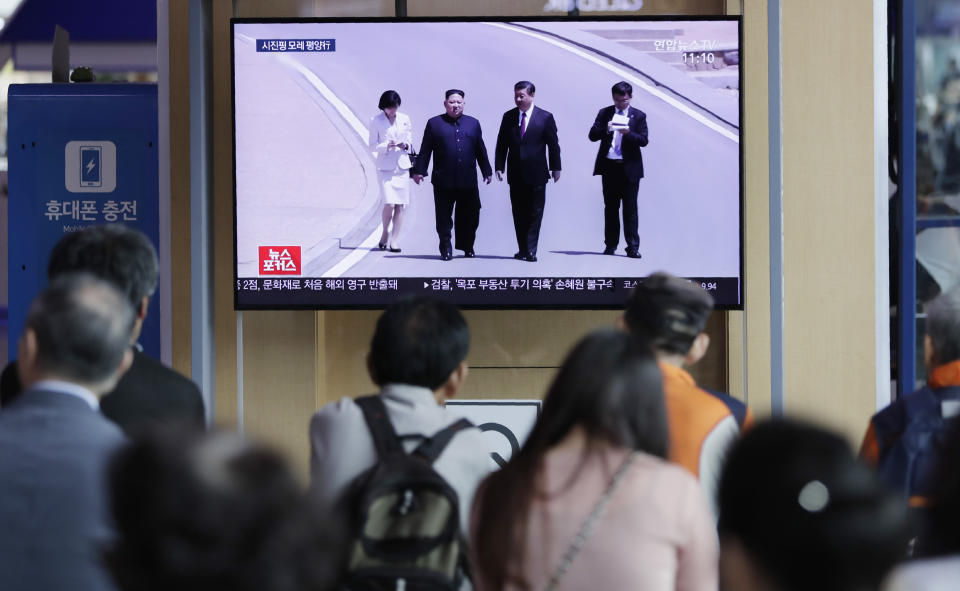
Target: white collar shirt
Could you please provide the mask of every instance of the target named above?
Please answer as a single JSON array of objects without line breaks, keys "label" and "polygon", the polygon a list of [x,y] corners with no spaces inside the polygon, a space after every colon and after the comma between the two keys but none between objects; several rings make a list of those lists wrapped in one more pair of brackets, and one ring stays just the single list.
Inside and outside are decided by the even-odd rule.
[{"label": "white collar shirt", "polygon": [[527,124],[529,125],[530,118],[532,117],[532,113],[534,108],[534,103],[531,103],[529,107],[526,111],[521,110],[518,108],[519,111],[518,116],[518,126],[522,124],[523,118],[523,114],[526,113],[527,119]]},{"label": "white collar shirt", "polygon": [[[606,156],[607,159],[614,160],[623,160],[621,148],[622,140],[622,134],[614,130],[610,148]],[[629,108],[621,110],[614,105],[614,115],[624,115],[629,117]]]},{"label": "white collar shirt", "polygon": [[[335,504],[341,501],[356,477],[377,463],[377,456],[370,432],[360,408],[350,397],[326,405],[314,414],[309,427],[311,450],[311,489],[324,503]],[[462,531],[467,532],[470,510],[476,487],[495,467],[482,434],[477,428],[470,428],[457,433],[434,464],[436,470],[459,495]],[[392,425],[399,436],[430,436],[459,419],[459,415],[440,405],[429,388],[400,384],[387,384],[382,387],[380,394],[384,402]],[[404,449],[409,453],[424,439],[416,437],[408,437],[403,440]]]}]

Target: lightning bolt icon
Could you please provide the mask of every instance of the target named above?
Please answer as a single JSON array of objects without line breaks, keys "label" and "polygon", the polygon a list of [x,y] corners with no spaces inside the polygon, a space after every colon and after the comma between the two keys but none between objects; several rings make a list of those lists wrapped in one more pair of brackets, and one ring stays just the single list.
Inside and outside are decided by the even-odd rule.
[{"label": "lightning bolt icon", "polygon": [[95,166],[94,159],[91,159],[86,165],[85,167],[88,175],[90,173]]}]

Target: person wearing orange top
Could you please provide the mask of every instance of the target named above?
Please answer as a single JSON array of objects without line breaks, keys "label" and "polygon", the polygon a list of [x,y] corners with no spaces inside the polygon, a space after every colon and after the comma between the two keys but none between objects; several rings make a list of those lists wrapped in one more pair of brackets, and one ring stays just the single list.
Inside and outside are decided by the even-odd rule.
[{"label": "person wearing orange top", "polygon": [[960,287],[939,296],[927,305],[926,334],[924,340],[924,357],[928,378],[926,386],[895,401],[872,417],[861,446],[860,457],[877,468],[886,484],[908,496],[913,507],[924,507],[930,502],[942,454],[941,442],[950,425],[960,414]]},{"label": "person wearing orange top", "polygon": [[726,451],[742,431],[752,425],[753,417],[746,405],[728,395],[709,391],[699,387],[684,367],[697,363],[708,351],[710,340],[704,329],[713,307],[713,298],[697,284],[659,271],[647,278],[636,287],[628,300],[621,324],[624,329],[647,342],[654,349],[662,373],[666,407],[670,433],[668,459],[686,468],[698,478],[711,506],[715,507],[715,494]]}]

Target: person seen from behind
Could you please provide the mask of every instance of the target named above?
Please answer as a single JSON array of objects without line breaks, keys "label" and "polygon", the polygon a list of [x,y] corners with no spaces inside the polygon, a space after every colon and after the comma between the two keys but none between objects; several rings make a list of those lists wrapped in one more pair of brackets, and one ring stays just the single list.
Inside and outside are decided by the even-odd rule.
[{"label": "person seen from behind", "polygon": [[640,341],[618,331],[595,331],[578,343],[563,363],[547,393],[541,415],[522,449],[500,470],[483,482],[474,507],[472,545],[475,582],[479,591],[563,589],[642,589],[646,591],[703,591],[717,588],[717,537],[707,503],[695,479],[686,470],[667,461],[668,435],[660,373],[653,355]]},{"label": "person seen from behind", "polygon": [[[136,313],[129,340],[133,360],[132,365],[112,390],[101,399],[100,408],[105,416],[120,426],[128,435],[142,428],[163,423],[186,423],[200,429],[205,427],[205,410],[200,390],[191,380],[142,352],[137,342],[147,315],[150,299],[158,286],[159,266],[156,251],[148,236],[134,228],[117,223],[87,227],[64,235],[52,249],[46,273],[51,281],[62,275],[74,273],[87,273],[109,283],[125,295]],[[7,406],[22,390],[16,364],[11,361],[0,376],[0,405]]]},{"label": "person seen from behind", "polygon": [[311,448],[311,492],[336,513],[349,516],[352,544],[344,575],[346,589],[417,587],[425,580],[441,581],[449,588],[465,589],[469,584],[465,544],[468,516],[477,486],[494,467],[482,433],[442,404],[457,394],[466,380],[470,333],[465,319],[455,305],[430,297],[403,299],[387,308],[378,319],[366,361],[370,378],[379,388],[378,394],[356,398],[345,397],[322,407],[311,419],[309,433]]},{"label": "person seen from behind", "polygon": [[199,431],[165,427],[141,433],[115,456],[110,469],[111,510],[118,537],[105,548],[105,560],[120,591],[323,591],[335,588],[338,569],[339,527],[310,501],[284,459],[275,452],[232,433]]},{"label": "person seen from behind", "polygon": [[83,273],[57,276],[32,302],[18,346],[17,368],[24,390],[0,412],[0,587],[4,591],[114,591],[97,553],[113,534],[106,504],[105,470],[111,454],[125,442],[121,429],[101,414],[99,400],[112,389],[133,361],[128,339],[136,317],[125,297],[108,283]]},{"label": "person seen from behind", "polygon": [[738,591],[876,591],[888,572],[906,553],[910,530],[904,503],[888,492],[870,468],[858,462],[844,438],[817,427],[793,421],[782,420],[757,424],[734,447],[725,466],[719,488],[721,559],[722,588]]},{"label": "person seen from behind", "polygon": [[926,334],[924,340],[924,356],[928,379],[926,386],[895,401],[872,417],[861,445],[860,455],[869,463],[876,466],[882,480],[909,500],[911,506],[921,511],[929,502],[939,466],[944,459],[943,443],[950,421],[960,415],[960,287],[940,295],[926,306]]},{"label": "person seen from behind", "polygon": [[652,346],[663,375],[667,415],[670,428],[669,459],[685,467],[698,478],[711,504],[715,503],[715,490],[726,451],[742,430],[749,428],[753,420],[752,413],[743,403],[729,395],[700,388],[685,368],[694,365],[704,357],[711,343],[705,327],[714,305],[712,297],[696,283],[662,272],[657,272],[642,281],[632,292],[627,302],[621,326],[631,334],[646,341]]}]

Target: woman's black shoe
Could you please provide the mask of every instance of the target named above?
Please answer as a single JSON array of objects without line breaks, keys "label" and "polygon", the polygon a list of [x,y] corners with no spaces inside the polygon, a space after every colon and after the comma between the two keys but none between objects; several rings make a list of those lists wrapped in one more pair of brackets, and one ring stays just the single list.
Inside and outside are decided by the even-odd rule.
[{"label": "woman's black shoe", "polygon": [[387,248],[387,250],[392,253],[397,253],[401,252],[401,248],[394,247],[391,247]]},{"label": "woman's black shoe", "polygon": [[387,244],[385,243],[380,243],[379,242],[378,247],[380,250],[386,250],[387,248]]}]

